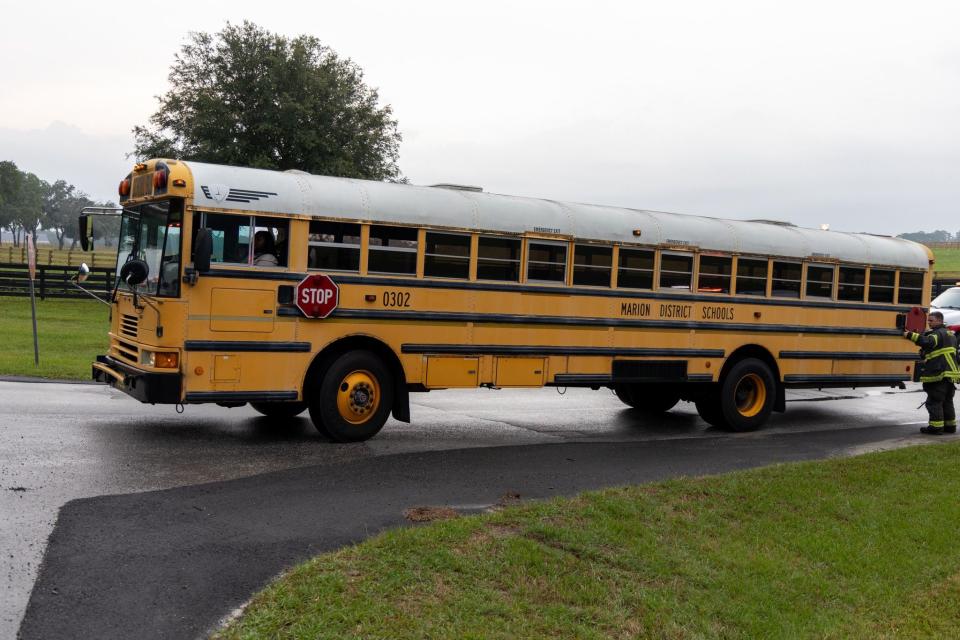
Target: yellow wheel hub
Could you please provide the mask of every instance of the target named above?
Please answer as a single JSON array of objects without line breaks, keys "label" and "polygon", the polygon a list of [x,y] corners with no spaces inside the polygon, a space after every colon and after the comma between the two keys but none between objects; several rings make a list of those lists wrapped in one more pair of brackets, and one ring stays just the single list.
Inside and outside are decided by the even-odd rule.
[{"label": "yellow wheel hub", "polygon": [[360,425],[371,419],[378,409],[381,396],[379,383],[374,375],[364,370],[358,370],[347,374],[340,383],[337,395],[337,405],[340,416],[346,421],[352,424]]},{"label": "yellow wheel hub", "polygon": [[757,374],[750,373],[742,377],[737,384],[734,394],[736,406],[739,413],[745,417],[752,417],[758,414],[762,410],[765,405],[767,396],[767,388],[763,379]]}]

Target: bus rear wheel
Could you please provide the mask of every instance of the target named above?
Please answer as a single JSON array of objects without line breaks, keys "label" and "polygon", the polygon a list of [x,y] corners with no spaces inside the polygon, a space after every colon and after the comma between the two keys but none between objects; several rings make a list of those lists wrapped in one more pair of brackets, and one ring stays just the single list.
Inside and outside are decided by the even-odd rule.
[{"label": "bus rear wheel", "polygon": [[272,418],[292,418],[297,416],[307,409],[307,402],[252,402],[250,406],[263,415]]},{"label": "bus rear wheel", "polygon": [[675,389],[651,385],[635,385],[624,384],[614,386],[614,393],[624,403],[637,410],[650,415],[664,413],[674,407],[680,401],[680,394]]},{"label": "bus rear wheel", "polygon": [[723,417],[720,405],[720,399],[718,393],[708,393],[696,399],[695,404],[698,413],[704,421],[712,426],[724,429],[729,428]]},{"label": "bus rear wheel", "polygon": [[770,369],[763,361],[753,358],[746,358],[733,365],[720,384],[719,393],[719,410],[726,427],[733,431],[741,432],[755,430],[767,422],[772,411],[776,395],[776,382]]},{"label": "bus rear wheel", "polygon": [[377,434],[386,422],[393,404],[393,382],[389,370],[377,356],[367,351],[351,351],[336,358],[326,370],[321,381],[308,400],[310,416],[318,431],[337,442],[357,442],[366,440]]}]

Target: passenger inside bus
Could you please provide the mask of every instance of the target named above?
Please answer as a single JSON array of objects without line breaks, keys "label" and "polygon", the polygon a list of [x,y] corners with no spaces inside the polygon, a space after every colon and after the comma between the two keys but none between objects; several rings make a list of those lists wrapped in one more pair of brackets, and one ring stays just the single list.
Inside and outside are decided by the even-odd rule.
[{"label": "passenger inside bus", "polygon": [[272,232],[268,230],[260,230],[255,233],[254,242],[254,258],[253,265],[258,266],[275,267],[280,264],[276,255],[276,243]]}]

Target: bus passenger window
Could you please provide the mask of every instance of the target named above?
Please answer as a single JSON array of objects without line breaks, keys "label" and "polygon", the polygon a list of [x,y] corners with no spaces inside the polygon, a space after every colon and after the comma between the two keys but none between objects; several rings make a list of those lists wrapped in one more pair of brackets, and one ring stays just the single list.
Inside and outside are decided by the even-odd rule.
[{"label": "bus passenger window", "polygon": [[655,252],[651,250],[628,249],[621,246],[619,254],[618,277],[618,288],[624,288],[653,289],[653,279]]},{"label": "bus passenger window", "polygon": [[732,258],[727,256],[717,256],[701,255],[698,282],[698,292],[719,293],[730,293],[730,288],[732,269]]},{"label": "bus passenger window", "polygon": [[254,243],[252,261],[252,266],[263,267],[283,267],[287,266],[288,240],[288,220],[257,216],[255,220],[254,233]]},{"label": "bus passenger window", "polygon": [[252,234],[253,229],[250,216],[241,216],[222,214],[205,213],[203,225],[211,232],[213,249],[211,263],[238,264],[247,265],[251,262]]},{"label": "bus passenger window", "polygon": [[678,253],[661,253],[660,264],[660,276],[659,289],[676,289],[689,291],[691,289],[693,266],[693,255]]},{"label": "bus passenger window", "polygon": [[574,250],[573,284],[595,286],[609,287],[611,281],[612,259],[612,247],[595,245],[577,244]]},{"label": "bus passenger window", "polygon": [[894,291],[895,271],[891,270],[871,269],[870,274],[868,297],[869,302],[884,303],[893,303],[894,299]]},{"label": "bus passenger window", "polygon": [[471,237],[469,235],[426,232],[426,240],[424,270],[424,275],[429,277],[460,278],[465,279],[469,277],[470,250]]},{"label": "bus passenger window", "polygon": [[528,246],[528,254],[527,277],[528,281],[565,282],[565,275],[567,247],[566,243],[552,243],[531,241]]},{"label": "bus passenger window", "polygon": [[518,239],[487,236],[479,236],[478,244],[477,278],[481,280],[492,280],[518,282],[520,278],[521,241]]},{"label": "bus passenger window", "polygon": [[842,300],[862,302],[864,300],[865,286],[865,269],[853,267],[840,267],[839,272],[838,299]]},{"label": "bus passenger window", "polygon": [[923,272],[909,272],[901,271],[898,292],[898,304],[914,305],[918,305],[922,304],[922,295],[924,276]]},{"label": "bus passenger window", "polygon": [[418,232],[416,228],[385,226],[370,226],[368,265],[368,271],[374,273],[382,273],[416,275],[416,270],[418,241],[417,243]]},{"label": "bus passenger window", "polygon": [[772,296],[779,297],[799,298],[800,296],[802,265],[799,263],[774,261],[773,265],[772,284]]},{"label": "bus passenger window", "polygon": [[359,224],[323,221],[312,221],[309,228],[308,253],[308,268],[339,271],[359,271],[361,243],[361,232]]},{"label": "bus passenger window", "polygon": [[768,271],[768,261],[765,259],[753,259],[740,257],[738,261],[736,288],[737,295],[765,296]]},{"label": "bus passenger window", "polygon": [[807,268],[806,297],[811,298],[817,298],[832,299],[833,295],[834,267],[830,265],[818,265],[810,264]]}]

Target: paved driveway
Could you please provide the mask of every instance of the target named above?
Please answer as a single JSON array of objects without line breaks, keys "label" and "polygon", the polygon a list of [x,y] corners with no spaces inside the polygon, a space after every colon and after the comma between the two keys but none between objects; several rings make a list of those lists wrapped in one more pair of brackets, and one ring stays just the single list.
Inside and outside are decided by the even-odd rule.
[{"label": "paved driveway", "polygon": [[[637,482],[678,473],[701,473],[802,457],[837,455],[916,442],[922,414],[914,409],[922,396],[915,393],[886,393],[854,398],[811,392],[791,394],[787,412],[760,433],[734,435],[708,428],[686,404],[652,425],[605,392],[572,389],[562,396],[552,389],[447,391],[412,395],[413,425],[390,422],[376,439],[361,444],[335,445],[318,436],[306,418],[281,426],[246,408],[190,407],[180,416],[172,408],[142,405],[103,386],[0,382],[0,546],[6,551],[0,561],[8,582],[0,594],[0,637],[10,637],[20,622],[50,535],[57,525],[23,630],[25,637],[41,637],[53,628],[37,627],[36,621],[78,620],[84,610],[92,621],[117,619],[118,638],[131,631],[117,617],[118,596],[132,598],[124,607],[141,637],[148,626],[161,637],[182,637],[203,630],[275,572],[295,560],[400,522],[400,511],[415,502],[485,504],[510,489],[532,498],[623,482]],[[180,556],[190,532],[203,534],[193,542],[213,545],[227,552],[197,563],[180,590],[186,599],[168,598],[173,576],[145,573],[143,562],[174,570],[162,553]],[[214,589],[206,581],[233,558],[246,567],[251,548],[265,563],[248,574],[221,581],[232,588]],[[137,595],[119,570],[127,565],[150,579],[134,581],[149,587]],[[356,501],[336,506],[344,486],[362,493],[367,509],[355,509]],[[260,506],[292,520],[288,537],[277,521],[257,518]],[[301,496],[324,510],[276,500],[278,496]],[[199,494],[214,499],[216,516],[195,503]],[[111,637],[110,627],[89,628],[95,637]],[[418,478],[415,490],[402,482],[407,472]],[[261,523],[249,531],[230,526],[239,522]],[[384,478],[404,492],[384,491]],[[154,618],[183,621],[166,628]],[[213,594],[201,604],[197,589]],[[193,524],[174,515],[198,518]],[[72,573],[80,582],[63,582]]]}]

